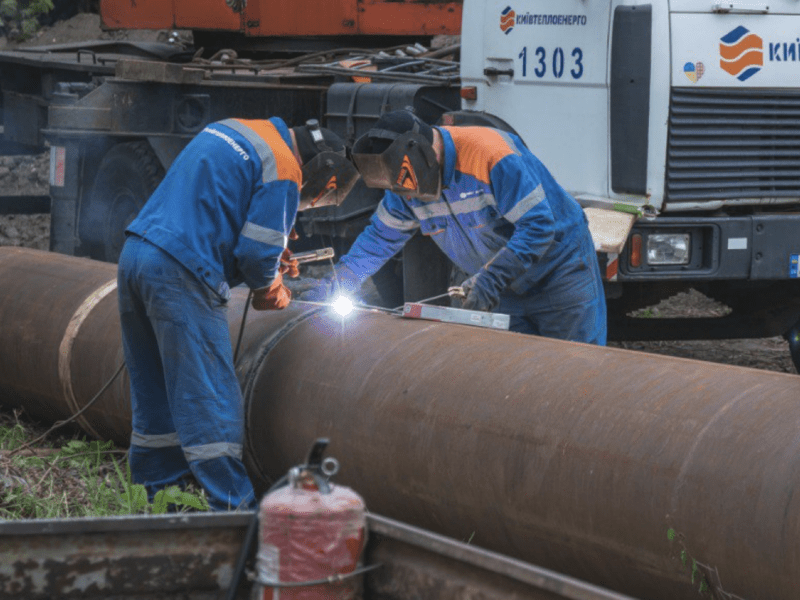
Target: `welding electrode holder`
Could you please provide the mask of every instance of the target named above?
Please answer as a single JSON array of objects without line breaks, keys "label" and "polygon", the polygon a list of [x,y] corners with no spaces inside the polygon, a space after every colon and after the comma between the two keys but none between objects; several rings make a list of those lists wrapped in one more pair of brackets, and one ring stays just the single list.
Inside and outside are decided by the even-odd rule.
[{"label": "welding electrode holder", "polygon": [[[333,258],[335,254],[333,247],[327,247],[319,249],[295,254],[290,257],[299,264],[307,263],[325,260]],[[237,361],[248,311],[252,299],[253,293],[252,288],[248,294],[247,300],[244,307],[244,311],[234,352],[234,363]]]},{"label": "welding electrode holder", "polygon": [[447,296],[462,300],[466,298],[466,294],[464,289],[460,286],[454,286],[448,288],[447,292]]},{"label": "welding electrode holder", "polygon": [[292,254],[291,259],[297,261],[298,264],[302,264],[319,261],[330,259],[334,258],[334,249],[330,247],[320,249],[297,253]]}]

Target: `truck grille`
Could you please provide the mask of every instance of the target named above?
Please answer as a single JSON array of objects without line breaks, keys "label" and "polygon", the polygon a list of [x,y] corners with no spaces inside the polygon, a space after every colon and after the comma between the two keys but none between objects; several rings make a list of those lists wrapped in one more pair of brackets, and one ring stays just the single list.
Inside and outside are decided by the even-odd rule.
[{"label": "truck grille", "polygon": [[665,199],[666,203],[731,200],[739,204],[761,203],[768,199],[776,203],[784,203],[800,196],[800,93],[772,90],[673,89],[671,94]]}]

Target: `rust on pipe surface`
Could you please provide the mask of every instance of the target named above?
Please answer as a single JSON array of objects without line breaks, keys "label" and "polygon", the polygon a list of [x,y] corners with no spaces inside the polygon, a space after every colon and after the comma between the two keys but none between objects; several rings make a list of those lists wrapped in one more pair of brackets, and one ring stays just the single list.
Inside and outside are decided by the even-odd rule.
[{"label": "rust on pipe surface", "polygon": [[[115,265],[64,256],[59,254],[14,248],[0,248],[0,377],[0,392],[5,405],[24,407],[30,414],[54,421],[68,418],[97,393],[123,360],[117,306]],[[130,425],[127,373],[117,379],[101,400],[78,419],[78,424],[91,435],[112,438],[119,443],[128,444]]]},{"label": "rust on pipe surface", "polygon": [[[344,321],[317,307],[297,302],[284,311],[249,314],[237,369],[246,395],[246,457],[256,486],[261,490],[305,455],[311,439],[330,437],[330,453],[344,465],[336,480],[362,493],[371,511],[636,597],[661,600],[697,598],[698,578],[692,583],[693,562],[719,598],[794,600],[800,576],[800,465],[800,377],[447,324],[405,319],[365,310]],[[86,260],[0,248],[0,323],[0,398],[61,419],[70,412],[58,375],[56,354],[68,324],[87,297],[109,281],[109,266]],[[83,403],[113,374],[121,356],[115,294],[109,293],[85,317],[72,345],[71,373],[74,396]],[[97,432],[123,441],[130,432],[127,381],[123,378],[84,416]],[[237,294],[231,302],[230,327],[237,333],[245,295]]]}]

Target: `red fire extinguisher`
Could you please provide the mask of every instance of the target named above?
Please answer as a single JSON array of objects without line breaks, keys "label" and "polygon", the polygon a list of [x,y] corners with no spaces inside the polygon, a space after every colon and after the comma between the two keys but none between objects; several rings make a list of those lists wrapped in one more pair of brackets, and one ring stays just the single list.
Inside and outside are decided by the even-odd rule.
[{"label": "red fire extinguisher", "polygon": [[352,600],[359,591],[359,580],[355,578],[366,570],[356,568],[366,541],[366,507],[361,497],[349,488],[332,484],[328,479],[338,472],[338,462],[332,458],[321,459],[329,440],[317,439],[305,464],[294,467],[262,499],[258,513],[259,527],[258,551],[256,557],[256,579],[261,588],[257,596],[262,600]]}]

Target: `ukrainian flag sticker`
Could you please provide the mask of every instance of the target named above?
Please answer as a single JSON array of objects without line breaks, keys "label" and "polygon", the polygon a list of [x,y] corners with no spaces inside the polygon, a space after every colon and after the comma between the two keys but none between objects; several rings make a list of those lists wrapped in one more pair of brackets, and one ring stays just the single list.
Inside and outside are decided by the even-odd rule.
[{"label": "ukrainian flag sticker", "polygon": [[686,62],[684,66],[683,70],[688,79],[693,83],[695,83],[703,76],[704,72],[704,67],[703,63],[699,62],[698,63]]}]

